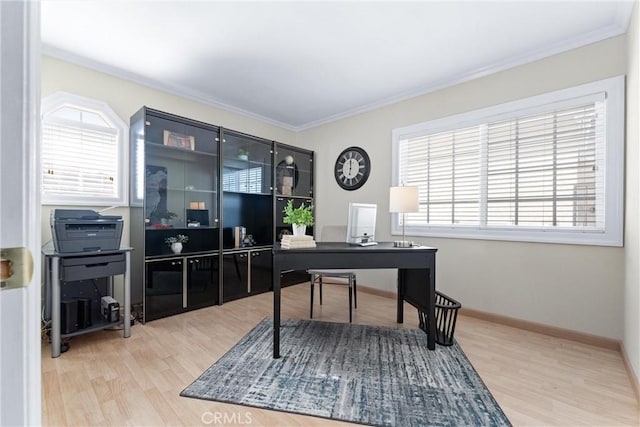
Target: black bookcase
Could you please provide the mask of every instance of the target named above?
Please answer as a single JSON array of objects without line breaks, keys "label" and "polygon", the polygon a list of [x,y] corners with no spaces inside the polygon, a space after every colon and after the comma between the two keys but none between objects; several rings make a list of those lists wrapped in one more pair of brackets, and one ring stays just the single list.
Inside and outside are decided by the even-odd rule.
[{"label": "black bookcase", "polygon": [[[272,270],[271,247],[281,234],[291,232],[291,226],[282,222],[282,202],[291,198],[297,203],[313,204],[313,152],[273,141],[144,107],[131,117],[130,238],[132,248],[132,302],[135,309],[142,306],[143,322],[272,290]],[[179,235],[187,237],[180,253],[174,253],[165,240]],[[283,283],[290,284],[309,280],[305,272],[292,272],[283,279]]]},{"label": "black bookcase", "polygon": [[[220,197],[219,193],[220,131],[218,127],[144,107],[131,118],[131,215],[130,240],[134,250],[132,258],[132,303],[142,303],[144,321],[219,303],[219,252],[220,246],[219,211]],[[174,252],[166,239],[186,235],[181,252]]]}]

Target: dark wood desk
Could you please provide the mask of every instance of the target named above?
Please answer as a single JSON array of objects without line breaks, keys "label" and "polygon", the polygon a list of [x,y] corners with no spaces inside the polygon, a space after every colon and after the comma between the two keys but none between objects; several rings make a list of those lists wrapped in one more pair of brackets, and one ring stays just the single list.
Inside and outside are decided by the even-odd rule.
[{"label": "dark wood desk", "polygon": [[[282,249],[278,243],[273,248],[274,331],[274,358],[280,357],[281,272],[288,270],[327,269],[345,268],[350,269],[378,269],[393,268],[398,270],[397,323],[403,323],[403,301],[407,301],[427,314],[429,319],[435,319],[435,268],[436,248],[423,246],[408,248],[395,248],[392,243],[379,243],[378,245],[362,247],[341,243],[319,242],[315,248],[295,249]],[[435,322],[431,320],[428,324],[428,349],[435,350]]]}]

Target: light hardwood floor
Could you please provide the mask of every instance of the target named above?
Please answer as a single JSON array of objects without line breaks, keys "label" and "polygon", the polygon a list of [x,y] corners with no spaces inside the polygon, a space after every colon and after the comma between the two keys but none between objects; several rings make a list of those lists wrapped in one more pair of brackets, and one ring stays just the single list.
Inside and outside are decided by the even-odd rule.
[{"label": "light hardwood floor", "polygon": [[[43,425],[186,425],[317,426],[346,424],[317,418],[181,397],[179,393],[264,318],[272,315],[272,294],[268,293],[217,306],[134,326],[131,338],[123,339],[121,331],[103,331],[76,337],[71,342],[71,349],[56,359],[50,358],[50,344],[42,343]],[[636,426],[640,424],[637,404],[621,356],[618,352],[533,333],[460,315],[455,335],[470,360],[512,423],[525,426],[624,425]],[[358,294],[358,309],[354,311],[354,323],[395,326],[395,300],[366,293],[361,290]],[[325,289],[323,306],[314,308],[314,319],[343,322],[348,322],[347,290],[343,285],[327,285]],[[283,317],[308,319],[309,286],[302,284],[283,290]],[[417,313],[406,303],[404,327],[417,328]]]}]

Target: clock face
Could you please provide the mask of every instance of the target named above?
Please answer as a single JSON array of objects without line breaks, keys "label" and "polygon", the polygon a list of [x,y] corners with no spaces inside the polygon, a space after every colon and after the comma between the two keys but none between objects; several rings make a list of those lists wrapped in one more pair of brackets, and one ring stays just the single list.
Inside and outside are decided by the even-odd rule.
[{"label": "clock face", "polygon": [[340,187],[346,190],[354,190],[359,188],[365,183],[369,176],[371,164],[368,154],[362,148],[356,147],[349,147],[342,152],[338,157],[335,164],[334,173],[336,181]]}]

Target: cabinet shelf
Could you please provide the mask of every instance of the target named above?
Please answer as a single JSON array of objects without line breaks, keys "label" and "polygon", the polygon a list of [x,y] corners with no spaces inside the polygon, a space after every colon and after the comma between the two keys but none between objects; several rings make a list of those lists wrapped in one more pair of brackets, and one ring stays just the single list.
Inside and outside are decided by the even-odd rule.
[{"label": "cabinet shelf", "polygon": [[154,155],[182,160],[183,161],[198,161],[198,158],[203,156],[212,158],[216,158],[218,157],[217,153],[213,153],[205,151],[193,150],[181,148],[167,146],[154,142],[147,141],[145,144],[145,149],[149,155]]},{"label": "cabinet shelf", "polygon": [[286,196],[279,194],[277,196],[278,201],[279,200],[289,199],[300,200],[313,200],[313,197],[309,196],[299,196],[301,195],[293,196]]},{"label": "cabinet shelf", "polygon": [[172,191],[190,193],[196,193],[213,194],[213,195],[217,194],[217,191],[215,190],[200,189],[194,188],[179,188],[167,187],[166,190],[168,191]]},{"label": "cabinet shelf", "polygon": [[256,245],[254,246],[245,246],[237,248],[225,249],[223,249],[223,253],[227,254],[228,253],[233,253],[250,251],[263,250],[267,249],[267,250],[273,247],[272,245]]},{"label": "cabinet shelf", "polygon": [[177,232],[189,230],[208,229],[217,229],[220,227],[216,224],[217,225],[203,226],[194,227],[176,226],[171,225],[165,226],[159,225],[153,226],[155,225],[147,226],[145,227],[146,231],[151,232],[156,231],[160,231],[173,230]]},{"label": "cabinet shelf", "polygon": [[249,195],[262,196],[266,196],[270,197],[273,193],[271,191],[267,192],[262,192],[242,191],[238,191],[224,190],[225,195],[229,194],[233,194],[242,195],[242,194]]},{"label": "cabinet shelf", "polygon": [[225,169],[227,168],[237,170],[241,170],[248,169],[256,167],[266,167],[270,168],[271,166],[270,162],[250,160],[232,159],[225,159],[223,165]]}]

